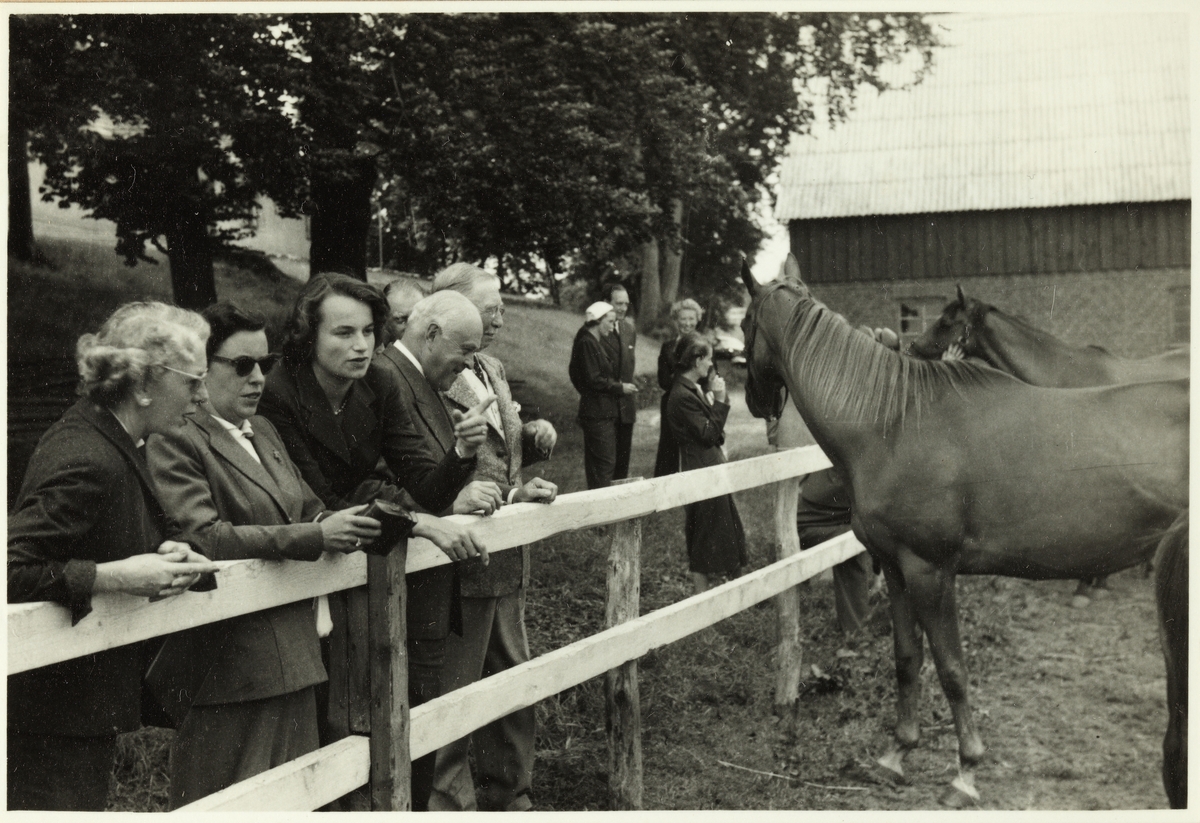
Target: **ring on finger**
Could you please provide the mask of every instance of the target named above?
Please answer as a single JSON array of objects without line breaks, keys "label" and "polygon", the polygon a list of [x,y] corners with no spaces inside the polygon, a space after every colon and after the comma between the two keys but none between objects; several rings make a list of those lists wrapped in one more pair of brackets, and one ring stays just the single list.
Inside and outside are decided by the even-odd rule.
[{"label": "ring on finger", "polygon": [[357,538],[355,542],[355,548],[359,548],[361,545],[361,539]]}]

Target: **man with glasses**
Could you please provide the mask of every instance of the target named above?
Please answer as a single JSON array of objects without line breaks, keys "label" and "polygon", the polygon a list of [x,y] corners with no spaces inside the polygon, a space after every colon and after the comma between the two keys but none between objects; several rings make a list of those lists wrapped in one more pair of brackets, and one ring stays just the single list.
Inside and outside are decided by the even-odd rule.
[{"label": "man with glasses", "polygon": [[[519,405],[513,401],[502,362],[483,351],[493,343],[504,324],[505,309],[497,277],[477,267],[459,262],[439,272],[433,280],[433,295],[449,291],[462,293],[478,310],[484,327],[480,349],[443,396],[451,409],[468,410],[492,394],[498,400],[488,411],[488,435],[478,450],[474,478],[493,481],[499,486],[505,502],[552,502],[557,494],[557,485],[536,477],[522,482],[521,468],[548,458],[558,437],[551,423],[541,419],[522,424]],[[444,693],[530,660],[524,621],[525,589],[528,573],[528,554],[526,546],[493,553],[486,567],[474,561],[462,564],[460,579],[463,602],[463,636],[448,639],[442,687]],[[438,751],[429,811],[524,811],[533,808],[529,795],[534,754],[535,723],[533,706],[505,716]],[[480,791],[477,797],[467,749],[473,744]]]},{"label": "man with glasses", "polygon": [[386,329],[387,335],[380,335],[380,346],[381,350],[392,342],[402,338],[414,306],[425,296],[420,286],[412,280],[401,278],[389,282],[383,289],[389,306],[390,314]]}]

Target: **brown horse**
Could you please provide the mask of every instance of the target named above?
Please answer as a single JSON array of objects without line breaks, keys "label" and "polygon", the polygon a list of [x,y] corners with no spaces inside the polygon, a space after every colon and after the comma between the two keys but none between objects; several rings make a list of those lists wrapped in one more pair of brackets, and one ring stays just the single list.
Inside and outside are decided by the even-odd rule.
[{"label": "brown horse", "polygon": [[891,352],[813,298],[799,278],[799,264],[790,254],[784,265],[785,280],[759,286],[743,264],[743,279],[753,298],[743,324],[748,362],[747,403],[755,417],[778,416],[784,385],[820,447],[849,482],[853,532],[882,565],[889,588],[898,683],[895,746],[877,762],[883,773],[902,779],[904,755],[919,743],[918,704],[924,630],[953,716],[959,744],[959,773],[941,799],[952,806],[977,802],[973,768],[985,751],[970,712],[955,597],[956,574],[995,574],[1034,579],[1068,579],[1112,573],[1145,560],[1188,503],[1188,380],[1071,390],[1036,388],[974,361],[928,362]]},{"label": "brown horse", "polygon": [[[959,285],[956,299],[946,305],[938,320],[910,345],[909,354],[926,359],[939,359],[951,345],[958,345],[965,356],[978,358],[1026,383],[1043,387],[1073,388],[1187,378],[1190,372],[1190,350],[1184,346],[1144,359],[1122,359],[1097,346],[1073,346],[1015,316],[974,298],[967,298]],[[1105,577],[1080,582],[1072,603],[1076,607],[1087,606],[1089,591],[1105,592]]]},{"label": "brown horse", "polygon": [[1167,686],[1168,727],[1163,742],[1163,783],[1171,808],[1187,808],[1188,626],[1188,588],[1189,582],[1188,541],[1188,516],[1186,512],[1173,525],[1157,550],[1155,590],[1161,637],[1166,666]]}]

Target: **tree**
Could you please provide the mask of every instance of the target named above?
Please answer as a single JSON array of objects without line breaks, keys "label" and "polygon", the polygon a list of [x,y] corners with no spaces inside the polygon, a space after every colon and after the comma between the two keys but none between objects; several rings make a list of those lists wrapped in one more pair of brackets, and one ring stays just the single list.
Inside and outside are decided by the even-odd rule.
[{"label": "tree", "polygon": [[278,58],[279,48],[260,17],[252,15],[80,15],[52,17],[47,26],[59,53],[70,52],[59,67],[61,85],[70,90],[70,109],[40,123],[31,142],[33,153],[47,165],[44,199],[79,204],[94,218],[113,220],[117,226],[117,251],[131,265],[152,260],[145,251],[148,243],[168,256],[176,303],[198,309],[216,300],[212,263],[218,247],[249,235],[260,195],[289,189],[284,183],[298,174],[293,128],[285,113],[279,90],[263,83],[274,74],[261,68]]}]

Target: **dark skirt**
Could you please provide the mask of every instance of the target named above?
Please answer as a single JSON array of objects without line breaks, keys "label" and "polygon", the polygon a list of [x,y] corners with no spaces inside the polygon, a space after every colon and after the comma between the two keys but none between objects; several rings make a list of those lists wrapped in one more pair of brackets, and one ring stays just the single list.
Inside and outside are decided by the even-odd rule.
[{"label": "dark skirt", "polygon": [[654,472],[654,477],[662,477],[679,471],[679,448],[672,431],[667,423],[667,414],[666,409],[669,392],[663,394],[661,402],[661,412],[660,437],[657,449]]},{"label": "dark skirt", "polygon": [[748,563],[743,526],[731,495],[726,495],[685,506],[685,533],[690,571],[712,575],[722,574],[733,575]]}]

